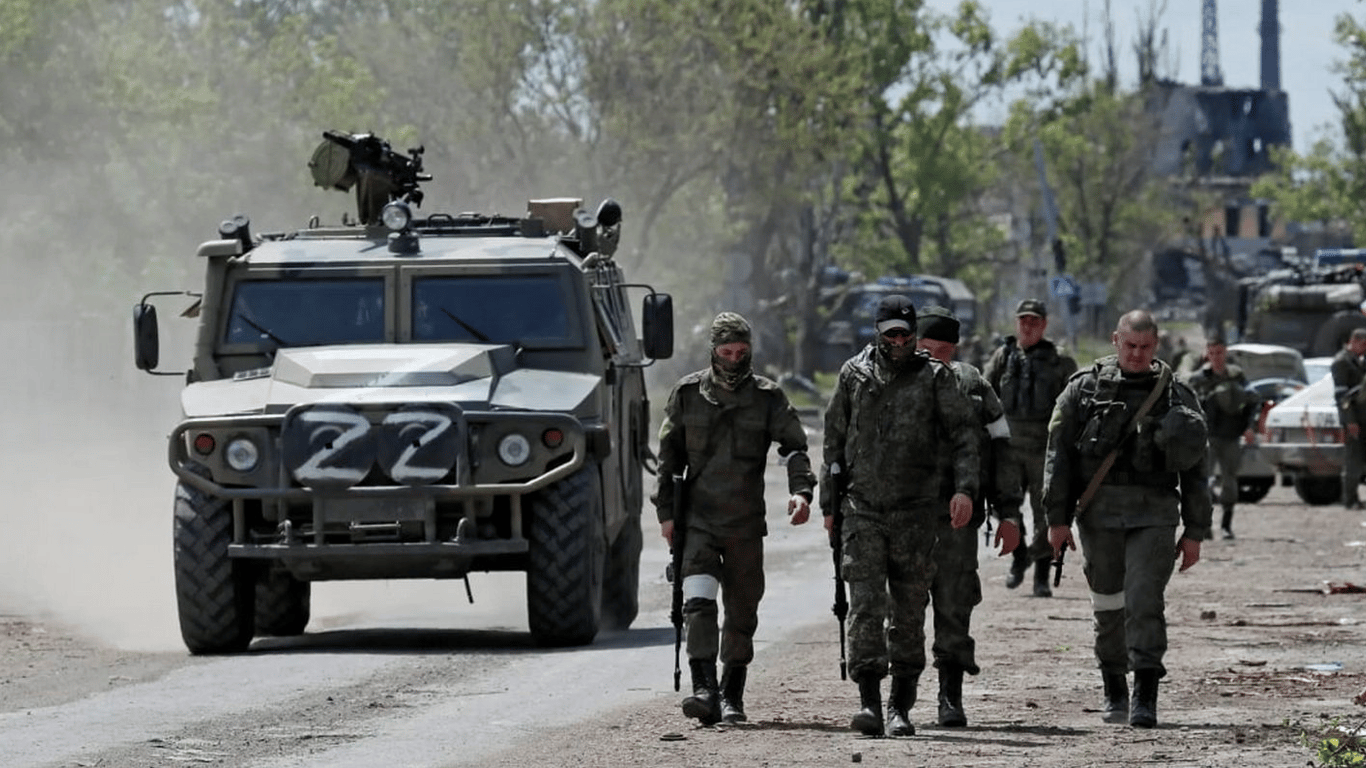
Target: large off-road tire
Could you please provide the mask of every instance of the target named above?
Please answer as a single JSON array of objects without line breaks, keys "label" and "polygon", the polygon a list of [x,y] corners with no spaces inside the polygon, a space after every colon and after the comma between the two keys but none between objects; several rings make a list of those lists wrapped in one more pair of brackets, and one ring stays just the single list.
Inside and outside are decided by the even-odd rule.
[{"label": "large off-road tire", "polygon": [[559,483],[529,496],[526,500],[527,517],[525,529],[529,545],[527,580],[527,600],[529,627],[535,641],[542,646],[587,645],[596,635],[600,626],[605,547],[603,528],[603,503],[597,467],[590,464]]},{"label": "large off-road tire", "polygon": [[1315,335],[1309,351],[1305,356],[1332,356],[1342,349],[1354,329],[1366,326],[1366,317],[1356,310],[1338,312],[1321,325]]},{"label": "large off-road tire", "polygon": [[1294,488],[1301,500],[1310,505],[1326,505],[1340,500],[1342,493],[1341,478],[1330,476],[1317,476],[1301,475],[1294,478]]},{"label": "large off-road tire", "polygon": [[643,546],[643,534],[639,517],[632,516],[626,522],[609,551],[603,594],[602,621],[605,628],[613,630],[627,630],[639,613],[639,584],[640,558]]},{"label": "large off-road tire", "polygon": [[230,503],[225,499],[210,497],[182,483],[177,485],[174,509],[173,533],[175,586],[180,627],[184,643],[192,654],[215,654],[241,652],[249,646],[254,632],[254,582],[251,563],[228,557],[228,546],[231,542],[233,523]]},{"label": "large off-road tire", "polygon": [[286,569],[266,566],[261,571],[255,586],[255,627],[258,634],[265,636],[290,636],[302,634],[309,622],[311,611],[311,583],[294,578]]}]

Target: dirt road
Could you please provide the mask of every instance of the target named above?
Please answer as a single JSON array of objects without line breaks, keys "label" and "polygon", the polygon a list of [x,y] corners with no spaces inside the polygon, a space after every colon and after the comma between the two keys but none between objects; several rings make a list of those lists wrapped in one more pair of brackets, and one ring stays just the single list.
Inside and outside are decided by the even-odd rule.
[{"label": "dirt road", "polygon": [[[918,735],[903,739],[868,739],[846,729],[857,698],[853,683],[839,681],[828,550],[816,524],[792,529],[775,509],[769,548],[769,580],[747,700],[750,724],[701,729],[680,716],[672,683],[673,634],[668,622],[663,546],[648,525],[640,620],[632,630],[586,648],[547,653],[530,646],[514,584],[474,579],[478,609],[465,606],[459,585],[354,585],[362,594],[321,591],[317,618],[303,638],[258,641],[248,655],[192,659],[172,643],[123,649],[12,597],[0,611],[0,760],[6,766],[420,766],[824,766],[859,762],[872,765],[1043,766],[1150,765],[1183,766],[1304,766],[1317,757],[1300,739],[1316,741],[1334,720],[1356,726],[1366,711],[1352,702],[1366,687],[1365,597],[1346,585],[1366,585],[1366,516],[1332,507],[1308,507],[1279,487],[1261,504],[1239,507],[1236,541],[1208,541],[1199,566],[1174,578],[1168,596],[1171,648],[1159,705],[1160,727],[1147,731],[1100,723],[1100,687],[1091,652],[1089,603],[1076,556],[1053,599],[1004,588],[1005,562],[983,551],[984,599],[974,620],[982,673],[964,685],[969,728],[948,730],[934,724],[935,677],[928,673],[912,716]],[[116,591],[109,600],[166,601],[170,588],[153,584],[143,592]]]}]

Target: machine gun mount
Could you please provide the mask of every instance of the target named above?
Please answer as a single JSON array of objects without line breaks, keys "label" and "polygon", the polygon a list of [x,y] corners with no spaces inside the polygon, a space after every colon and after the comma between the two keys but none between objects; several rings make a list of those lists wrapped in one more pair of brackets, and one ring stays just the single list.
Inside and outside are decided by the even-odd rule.
[{"label": "machine gun mount", "polygon": [[433,177],[422,170],[424,147],[410,148],[406,157],[393,151],[387,141],[372,134],[351,134],[327,129],[323,133],[324,141],[315,150],[309,164],[316,186],[345,192],[356,186],[357,211],[361,225],[370,225],[378,222],[384,207],[390,202],[399,201],[412,206],[420,206],[424,196],[418,184]]}]

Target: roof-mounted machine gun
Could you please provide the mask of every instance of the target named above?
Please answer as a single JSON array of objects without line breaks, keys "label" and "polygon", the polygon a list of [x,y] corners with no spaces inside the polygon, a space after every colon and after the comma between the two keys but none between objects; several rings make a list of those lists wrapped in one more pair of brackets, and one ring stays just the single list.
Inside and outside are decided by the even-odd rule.
[{"label": "roof-mounted machine gun", "polygon": [[309,164],[316,186],[348,192],[355,185],[358,215],[361,225],[370,225],[379,221],[386,205],[396,201],[419,208],[424,197],[418,183],[431,180],[432,176],[422,171],[424,147],[410,148],[406,157],[393,151],[387,141],[372,134],[351,134],[327,129],[323,134],[325,140],[314,152]]}]

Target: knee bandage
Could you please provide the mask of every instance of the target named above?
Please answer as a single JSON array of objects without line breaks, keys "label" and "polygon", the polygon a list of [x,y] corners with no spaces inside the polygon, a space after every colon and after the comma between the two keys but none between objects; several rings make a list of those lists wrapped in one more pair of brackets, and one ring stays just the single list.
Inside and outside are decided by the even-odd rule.
[{"label": "knee bandage", "polygon": [[685,576],[682,585],[682,590],[685,601],[696,598],[716,601],[719,591],[719,582],[715,577],[704,574]]},{"label": "knee bandage", "polygon": [[1091,591],[1091,600],[1094,612],[1099,612],[1120,610],[1125,608],[1125,593],[1121,590],[1120,592],[1109,594],[1102,594]]}]

